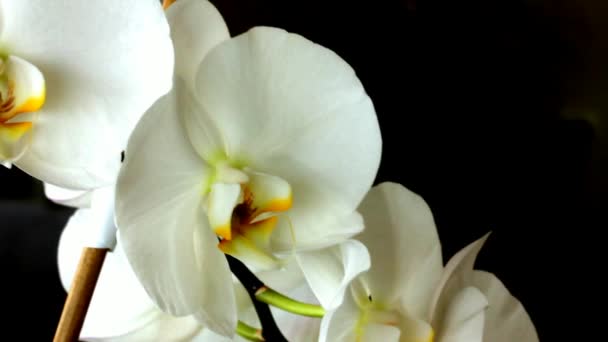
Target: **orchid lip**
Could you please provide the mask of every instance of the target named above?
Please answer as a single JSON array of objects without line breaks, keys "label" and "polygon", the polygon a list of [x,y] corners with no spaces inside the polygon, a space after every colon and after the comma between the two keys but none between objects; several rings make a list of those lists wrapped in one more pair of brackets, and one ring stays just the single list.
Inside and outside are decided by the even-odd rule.
[{"label": "orchid lip", "polygon": [[208,186],[203,193],[207,214],[211,227],[220,241],[217,247],[225,253],[243,260],[257,260],[258,264],[270,265],[275,263],[276,259],[269,250],[270,238],[278,223],[278,214],[288,211],[293,206],[293,199],[291,187],[288,182],[279,177],[273,175],[257,172],[247,167],[237,167],[225,160],[215,163],[215,170],[207,181]]},{"label": "orchid lip", "polygon": [[45,82],[40,70],[28,62],[15,56],[6,55],[0,57],[0,162],[4,163],[16,160],[25,152],[30,143],[30,139],[26,139],[34,124],[32,116],[23,117],[19,114],[36,112],[43,106],[46,96]]},{"label": "orchid lip", "polygon": [[46,96],[45,82],[41,72],[35,66],[24,60],[14,56],[0,57],[0,123],[5,123],[19,114],[24,113],[37,111],[43,106]]}]

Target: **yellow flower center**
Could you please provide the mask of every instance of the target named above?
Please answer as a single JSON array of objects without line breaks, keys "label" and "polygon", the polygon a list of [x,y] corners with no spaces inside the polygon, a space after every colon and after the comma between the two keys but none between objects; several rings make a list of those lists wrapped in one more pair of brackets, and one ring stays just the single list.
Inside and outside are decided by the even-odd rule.
[{"label": "yellow flower center", "polygon": [[238,258],[249,266],[258,269],[269,268],[275,265],[277,261],[269,250],[270,237],[278,222],[278,214],[289,210],[292,205],[292,194],[290,185],[284,180],[279,177],[254,171],[247,168],[236,168],[229,166],[225,163],[219,163],[206,196],[206,205],[207,213],[211,227],[220,239],[219,248],[225,253]]},{"label": "yellow flower center", "polygon": [[41,73],[36,67],[22,59],[12,56],[0,55],[0,162],[9,162],[19,157],[24,152],[29,140],[24,138],[33,126],[33,117],[24,114],[38,111],[44,103],[46,94],[44,80]]}]

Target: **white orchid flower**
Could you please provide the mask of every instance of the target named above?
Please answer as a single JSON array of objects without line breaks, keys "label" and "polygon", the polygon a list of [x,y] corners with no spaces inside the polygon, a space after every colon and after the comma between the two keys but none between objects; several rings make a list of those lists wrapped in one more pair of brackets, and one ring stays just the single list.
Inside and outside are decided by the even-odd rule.
[{"label": "white orchid flower", "polygon": [[[363,221],[354,210],[372,183],[379,165],[381,142],[377,120],[372,103],[351,67],[333,52],[297,35],[273,28],[259,27],[231,39],[222,18],[212,5],[205,1],[182,0],[169,7],[167,13],[174,42],[176,59],[174,88],[146,113],[131,136],[117,186],[116,215],[123,247],[135,272],[150,295],[161,308],[174,315],[196,315],[202,323],[220,334],[231,335],[237,325],[233,290],[225,287],[232,277],[224,253],[233,255],[256,271],[282,266],[281,257],[294,251],[316,250],[341,242],[362,230]],[[317,266],[306,262],[307,254],[297,256],[304,268]],[[308,276],[315,270],[303,269]]]},{"label": "white orchid flower", "polygon": [[0,4],[0,162],[7,166],[13,164],[40,180],[72,189],[89,189],[111,184],[120,166],[120,155],[133,128],[142,114],[153,102],[170,89],[173,66],[173,51],[167,22],[159,2],[155,0],[126,1],[118,0],[92,1],[3,0]]},{"label": "white orchid flower", "polygon": [[[125,256],[122,248],[119,243],[113,251],[107,255],[101,272],[81,331],[80,340],[87,341],[187,341],[214,342],[245,341],[243,337],[237,336],[231,339],[216,334],[202,326],[193,316],[175,317],[161,311],[148,296],[136,277]],[[58,249],[58,262],[60,278],[64,289],[68,290],[75,274],[81,249],[88,245],[89,236],[86,231],[99,220],[98,202],[94,202],[89,208],[78,209],[68,222],[61,236]],[[320,320],[308,317],[300,317],[273,308],[272,312],[279,327],[289,341],[297,342],[312,341],[318,334]],[[285,277],[277,272],[266,273],[264,281],[296,298],[309,302],[314,302],[314,297],[303,283],[301,277]],[[240,318],[254,327],[259,327],[260,323],[244,288],[235,280],[235,287]]]},{"label": "white orchid flower", "polygon": [[431,212],[424,200],[398,184],[384,183],[372,189],[359,207],[366,221],[366,230],[358,237],[368,248],[372,262],[372,268],[353,281],[342,305],[336,310],[328,313],[322,320],[320,341],[366,341],[437,342],[538,342],[535,329],[527,313],[519,301],[511,295],[501,282],[493,275],[486,272],[473,270],[474,261],[487,236],[473,243],[458,253],[443,268],[440,244]]}]

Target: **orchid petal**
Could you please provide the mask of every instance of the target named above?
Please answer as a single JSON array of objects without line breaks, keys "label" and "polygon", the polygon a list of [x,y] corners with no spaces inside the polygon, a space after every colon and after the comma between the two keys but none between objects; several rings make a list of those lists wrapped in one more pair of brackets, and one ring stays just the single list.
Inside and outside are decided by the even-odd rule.
[{"label": "orchid petal", "polygon": [[[284,215],[287,219],[279,222],[271,237],[271,243],[272,249],[282,254],[298,251],[315,250],[333,246],[339,243],[340,241],[344,241],[361,232],[364,228],[363,217],[357,211],[352,211],[344,216],[337,218],[330,223],[328,222],[323,226],[323,222],[318,222],[319,227],[316,225],[309,227],[308,231],[304,229],[296,230],[295,225],[300,221],[294,218],[292,214],[295,211],[291,210]],[[297,198],[295,207],[300,207],[307,206],[313,216],[317,214],[313,210],[322,211],[329,211],[336,210],[335,203],[330,203],[329,198],[324,201],[320,199],[316,204],[319,208],[313,208],[315,202],[302,201],[304,194],[300,191],[294,190],[294,192],[303,195]],[[318,229],[321,225],[324,229]]]},{"label": "orchid petal", "polygon": [[320,327],[319,338],[319,342],[339,342],[356,341],[359,333],[361,333],[361,329],[365,329],[365,326],[358,326],[360,314],[360,310],[352,295],[348,293],[340,306],[333,310],[328,311],[322,319]]},{"label": "orchid petal", "polygon": [[475,260],[478,254],[490,234],[486,234],[485,236],[470,244],[457,253],[449,260],[437,285],[431,301],[428,319],[435,327],[442,319],[442,313],[446,311],[445,307],[454,296],[464,288],[471,286],[472,277]]},{"label": "orchid petal", "polygon": [[31,122],[15,122],[13,123],[0,123],[0,160],[4,166],[5,165],[10,168],[10,165],[17,159],[25,153],[31,141],[31,130],[33,126]]},{"label": "orchid petal", "polygon": [[233,338],[228,338],[224,336],[217,334],[212,331],[208,329],[204,329],[196,336],[192,339],[186,341],[189,342],[248,342],[244,338],[240,338],[238,335]]},{"label": "orchid petal", "polygon": [[[370,303],[359,303],[356,298],[359,294],[354,290],[347,294],[342,303],[339,307],[326,313],[322,320],[320,330],[319,342],[332,341],[363,341],[372,342],[376,341],[399,342],[402,334],[398,322],[384,323],[376,320],[386,314],[394,318],[392,314],[381,310],[377,311],[371,306],[365,307]],[[408,342],[422,342],[422,340],[417,340],[401,339],[401,341]]]},{"label": "orchid petal", "polygon": [[197,70],[201,62],[210,49],[221,42],[230,38],[228,29],[222,17],[216,8],[209,1],[203,0],[180,0],[169,7],[166,11],[167,19],[171,28],[171,36],[175,51],[175,74],[184,80],[191,89],[194,89],[194,81]]},{"label": "orchid petal", "polygon": [[[174,317],[160,312],[157,318],[136,331],[105,341],[112,342],[149,341],[171,341],[176,342],[180,341],[187,342],[203,341],[207,342],[214,341],[218,341],[226,342],[231,341],[213,333],[204,327],[195,319],[191,316],[179,317]],[[208,338],[212,336],[217,338],[215,340]]]},{"label": "orchid petal", "polygon": [[286,211],[292,207],[292,191],[289,183],[279,177],[257,172],[248,172],[249,180],[247,184],[247,188],[253,196],[251,206],[256,209],[254,215],[258,215],[262,213],[274,213]]},{"label": "orchid petal", "polygon": [[268,250],[271,235],[275,228],[279,219],[276,215],[268,218],[261,221],[257,221],[251,224],[247,225],[245,229],[240,233],[245,237],[251,241],[252,241],[254,245],[263,250]]},{"label": "orchid petal", "polygon": [[370,258],[365,246],[358,241],[354,240],[347,240],[339,245],[319,250],[298,253],[296,257],[312,291],[314,292],[322,306],[327,310],[331,310],[339,306],[342,302],[344,297],[344,293],[347,287],[356,276],[370,268]]},{"label": "orchid petal", "polygon": [[33,139],[29,148],[14,164],[35,177],[47,182],[73,189],[88,189],[111,184],[120,166],[120,155],[134,126],[145,110],[160,96],[170,90],[173,62],[173,52],[167,22],[159,2],[154,0],[132,1],[113,0],[98,2],[81,0],[58,2],[32,0],[28,1],[5,1],[0,5],[3,19],[0,41],[4,53],[21,58],[36,66],[42,73],[46,82],[46,100],[43,107],[36,113],[38,120],[32,130]]},{"label": "orchid petal", "polygon": [[534,327],[527,313],[519,301],[511,295],[501,282],[494,276],[485,272],[472,270],[478,253],[490,234],[486,234],[485,236],[472,243],[453,256],[446,266],[436,291],[431,309],[433,325],[437,326],[446,320],[446,312],[450,310],[451,301],[464,289],[472,287],[481,292],[488,303],[485,313],[484,325],[483,329],[484,341],[505,341],[518,340],[536,342],[538,338]]},{"label": "orchid petal", "polygon": [[392,326],[383,324],[371,323],[366,326],[362,338],[359,340],[362,342],[370,342],[381,341],[392,342],[390,341],[399,342],[400,340],[401,332],[399,328]]},{"label": "orchid petal", "polygon": [[318,337],[319,333],[319,326],[320,322],[319,318],[294,315],[280,310],[273,310],[273,315],[281,332],[288,341],[307,342],[315,342],[319,341]]},{"label": "orchid petal", "polygon": [[474,271],[471,280],[471,285],[474,286],[482,292],[488,300],[489,304],[485,314],[484,337],[484,341],[501,342],[508,342],[512,341],[525,342],[538,342],[539,340],[534,326],[528,314],[522,304],[514,297],[509,292],[499,279],[492,274],[482,271]]},{"label": "orchid petal", "polygon": [[[348,238],[352,230],[337,224],[353,211],[373,182],[379,163],[381,148],[381,139],[373,105],[351,67],[334,53],[299,36],[276,28],[259,27],[219,44],[208,53],[198,70],[196,83],[198,99],[205,111],[197,117],[186,119],[189,137],[197,151],[207,160],[222,159],[236,160],[256,171],[281,177],[292,187],[293,205],[288,214],[299,241],[298,248],[321,248],[327,244],[327,232],[331,231],[343,240]],[[273,237],[275,250],[288,251],[293,247],[291,234],[279,234]],[[281,230],[289,230],[286,222]],[[342,228],[349,233],[338,234]]]},{"label": "orchid petal", "polygon": [[485,315],[485,310],[488,305],[487,299],[479,290],[473,287],[465,287],[453,296],[445,307],[445,312],[440,314],[444,317],[437,328],[438,333],[437,342],[483,342]]},{"label": "orchid petal", "polygon": [[236,325],[236,308],[234,290],[225,286],[233,281],[225,256],[217,247],[217,239],[210,226],[202,203],[208,180],[212,173],[207,165],[199,157],[188,142],[178,114],[181,103],[177,101],[177,93],[188,91],[182,82],[176,82],[174,90],[156,103],[144,116],[131,136],[117,185],[116,216],[124,249],[135,272],[149,294],[164,311],[177,316],[194,314],[204,325],[223,335],[233,336]]},{"label": "orchid petal", "polygon": [[291,258],[282,260],[283,264],[280,268],[265,271],[257,272],[256,275],[265,285],[281,293],[291,293],[297,288],[302,290],[296,293],[301,294],[304,298],[292,297],[292,298],[307,302],[315,305],[318,301],[306,283],[303,273],[295,258]]},{"label": "orchid petal", "polygon": [[432,327],[428,323],[423,320],[412,317],[406,314],[402,314],[400,318],[399,326],[401,333],[401,342],[433,342],[434,340],[435,333]]},{"label": "orchid petal", "polygon": [[56,186],[48,183],[44,183],[44,193],[47,198],[55,203],[66,206],[77,208],[86,208],[90,207],[91,203],[91,199],[92,191],[78,190],[69,189]]},{"label": "orchid petal", "polygon": [[423,199],[399,184],[393,183],[382,183],[371,190],[358,208],[365,219],[366,228],[357,238],[368,248],[373,266],[363,277],[369,286],[375,302],[379,302],[389,307],[394,306],[400,299],[409,314],[419,319],[426,318],[433,291],[442,274],[443,269],[440,243],[431,211]]},{"label": "orchid petal", "polygon": [[274,269],[280,266],[279,260],[267,252],[261,249],[251,240],[241,234],[235,236],[232,240],[222,240],[219,244],[219,249],[226,254],[233,256],[241,261],[253,272],[267,271],[268,270]]}]

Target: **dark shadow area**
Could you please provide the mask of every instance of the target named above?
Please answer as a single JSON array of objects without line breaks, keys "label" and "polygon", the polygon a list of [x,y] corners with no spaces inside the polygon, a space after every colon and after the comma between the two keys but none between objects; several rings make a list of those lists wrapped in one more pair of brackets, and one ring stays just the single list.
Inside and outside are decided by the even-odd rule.
[{"label": "dark shadow area", "polygon": [[60,208],[42,203],[11,200],[3,198],[0,202],[0,268],[2,272],[0,291],[3,297],[3,307],[5,312],[3,325],[6,337],[15,337],[16,340],[51,341],[61,313],[66,294],[59,280],[56,255],[59,238],[62,229],[73,210],[66,208]]}]

